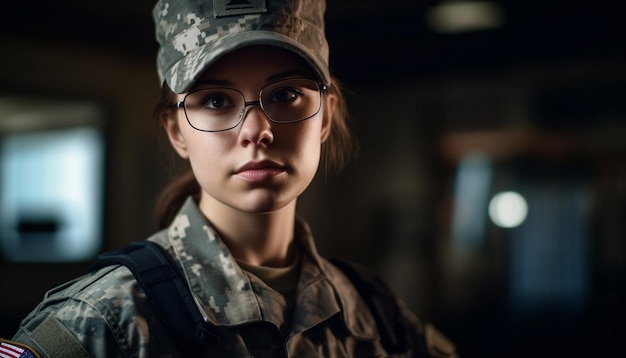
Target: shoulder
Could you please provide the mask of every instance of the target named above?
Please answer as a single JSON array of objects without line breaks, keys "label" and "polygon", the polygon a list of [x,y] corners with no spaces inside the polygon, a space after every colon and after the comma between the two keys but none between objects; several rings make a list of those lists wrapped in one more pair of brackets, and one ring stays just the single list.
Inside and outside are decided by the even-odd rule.
[{"label": "shoulder", "polygon": [[67,282],[48,291],[39,305],[25,320],[32,320],[38,316],[53,315],[65,320],[87,320],[82,317],[90,317],[90,321],[99,318],[106,320],[117,320],[121,312],[119,308],[128,307],[129,302],[132,306],[143,293],[136,288],[137,284],[132,274],[125,266],[109,266]]},{"label": "shoulder", "polygon": [[116,265],[102,268],[59,286],[47,292],[40,308],[44,311],[65,308],[69,306],[82,305],[90,307],[94,310],[100,312],[105,318],[112,319],[111,315],[118,315],[114,312],[119,310],[120,307],[127,307],[129,303],[132,305],[144,294],[137,287],[137,283],[132,274],[127,267]]},{"label": "shoulder", "polygon": [[[24,319],[14,340],[39,346],[46,353],[73,346],[78,350],[87,350],[92,353],[99,352],[109,355],[118,355],[130,348],[132,344],[130,336],[141,337],[146,335],[145,329],[146,325],[141,323],[146,321],[141,306],[145,304],[145,296],[127,268],[122,266],[109,266],[85,275],[61,285],[47,292],[43,300],[35,310]],[[50,341],[50,336],[59,337]]]},{"label": "shoulder", "polygon": [[404,302],[394,294],[392,290],[387,284],[376,272],[369,268],[346,260],[334,259],[330,261],[349,281],[366,305],[373,317],[378,330],[379,338],[386,351],[393,354],[403,354],[410,352],[419,357],[457,357],[454,344],[448,339],[430,323],[423,325],[421,321],[412,311],[408,310]]}]

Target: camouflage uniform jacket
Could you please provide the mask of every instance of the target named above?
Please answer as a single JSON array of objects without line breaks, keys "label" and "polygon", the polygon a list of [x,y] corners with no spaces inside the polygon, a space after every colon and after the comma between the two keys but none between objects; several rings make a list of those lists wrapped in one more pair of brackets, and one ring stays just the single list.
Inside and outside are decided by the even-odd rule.
[{"label": "camouflage uniform jacket", "polygon": [[[381,345],[374,319],[354,287],[340,271],[317,254],[310,231],[305,223],[298,221],[295,237],[303,252],[295,306],[290,308],[282,295],[269,287],[257,277],[241,269],[224,244],[200,212],[193,200],[188,199],[169,228],[159,232],[149,238],[165,247],[174,259],[185,278],[206,321],[213,325],[219,337],[219,343],[193,355],[201,357],[388,357]],[[13,341],[24,343],[38,350],[43,356],[76,357],[84,356],[107,357],[178,357],[184,355],[168,335],[167,330],[152,311],[144,293],[128,269],[123,266],[109,266],[69,282],[49,291],[42,302],[22,323]]]}]

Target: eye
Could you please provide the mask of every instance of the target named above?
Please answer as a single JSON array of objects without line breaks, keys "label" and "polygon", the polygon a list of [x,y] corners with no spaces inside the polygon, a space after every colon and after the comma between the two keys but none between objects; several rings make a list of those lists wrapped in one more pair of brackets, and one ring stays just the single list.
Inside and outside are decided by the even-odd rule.
[{"label": "eye", "polygon": [[210,94],[206,96],[202,99],[201,103],[203,107],[212,110],[219,110],[235,106],[233,103],[226,95],[218,93],[213,93],[215,94]]},{"label": "eye", "polygon": [[290,102],[294,102],[303,94],[301,90],[293,87],[284,87],[280,88],[272,92],[271,101],[274,102],[285,103]]}]

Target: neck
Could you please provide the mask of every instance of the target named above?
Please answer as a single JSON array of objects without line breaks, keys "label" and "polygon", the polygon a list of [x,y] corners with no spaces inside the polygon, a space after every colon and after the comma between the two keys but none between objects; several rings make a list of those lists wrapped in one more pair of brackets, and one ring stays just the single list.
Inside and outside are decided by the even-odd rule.
[{"label": "neck", "polygon": [[285,267],[292,263],[295,253],[293,242],[296,200],[281,209],[270,213],[258,214],[247,213],[224,205],[212,199],[203,197],[200,202],[200,209],[209,220],[236,259],[252,265],[257,265],[277,267]]}]

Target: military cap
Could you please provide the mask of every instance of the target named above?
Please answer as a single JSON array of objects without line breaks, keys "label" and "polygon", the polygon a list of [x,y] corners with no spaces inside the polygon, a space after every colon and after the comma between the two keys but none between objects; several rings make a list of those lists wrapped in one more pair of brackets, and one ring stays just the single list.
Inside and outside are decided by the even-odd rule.
[{"label": "military cap", "polygon": [[157,41],[160,46],[157,57],[157,69],[162,85],[165,81],[176,94],[186,92],[205,70],[218,59],[236,49],[256,45],[266,45],[280,47],[291,51],[302,57],[314,70],[321,81],[330,86],[331,81],[328,66],[329,50],[324,31],[324,14],[326,7],[325,0],[159,0],[153,10]]}]

